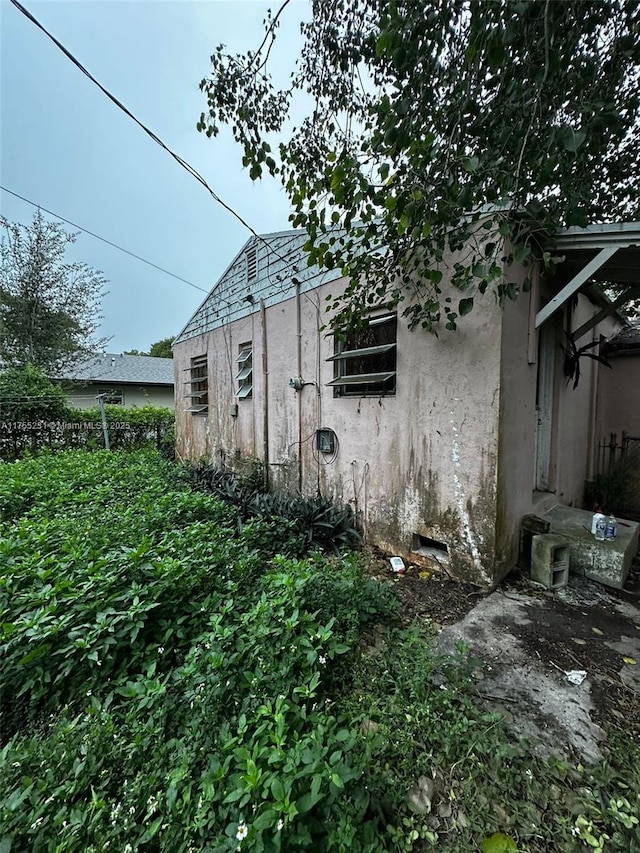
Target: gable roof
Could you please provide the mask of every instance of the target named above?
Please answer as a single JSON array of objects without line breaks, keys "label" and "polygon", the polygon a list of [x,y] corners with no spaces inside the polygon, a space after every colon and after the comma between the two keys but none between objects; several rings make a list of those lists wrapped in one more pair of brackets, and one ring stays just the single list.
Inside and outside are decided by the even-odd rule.
[{"label": "gable roof", "polygon": [[287,230],[250,238],[234,258],[213,288],[174,340],[174,345],[259,311],[261,299],[267,308],[292,297],[296,289],[295,278],[299,283],[300,291],[304,293],[323,283],[342,278],[341,270],[322,270],[316,265],[308,266],[303,246],[309,240],[305,230]]},{"label": "gable roof", "polygon": [[67,370],[60,376],[55,378],[76,381],[147,385],[174,385],[173,359],[115,353],[104,353],[86,360]]}]

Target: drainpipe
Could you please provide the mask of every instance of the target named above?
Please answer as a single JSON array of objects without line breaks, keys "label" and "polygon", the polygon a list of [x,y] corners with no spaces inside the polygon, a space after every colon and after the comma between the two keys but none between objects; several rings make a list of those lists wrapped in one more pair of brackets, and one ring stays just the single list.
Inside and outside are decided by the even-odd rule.
[{"label": "drainpipe", "polygon": [[[296,301],[296,324],[297,346],[297,376],[302,377],[302,344],[301,321],[301,313],[300,282],[296,279],[292,279],[295,285]],[[302,451],[302,389],[297,393],[298,421],[298,492],[302,493],[303,472]]]},{"label": "drainpipe", "polygon": [[[588,430],[588,443],[587,480],[593,480],[595,473],[595,438],[597,411],[597,403],[598,385],[600,370],[599,362],[592,361],[592,377],[591,388],[590,411]],[[599,334],[596,327],[593,334],[593,340],[599,340]]]},{"label": "drainpipe", "polygon": [[260,299],[261,330],[262,354],[263,390],[263,465],[264,487],[265,492],[269,491],[270,478],[269,463],[269,428],[268,405],[268,360],[267,345],[266,312],[264,299]]},{"label": "drainpipe", "polygon": [[[318,298],[316,295],[316,378],[316,385],[317,393],[316,397],[317,405],[317,421],[316,425],[317,429],[322,428],[322,412],[321,359],[321,340]],[[317,494],[321,495],[321,469],[320,454],[316,452],[317,486]]]}]

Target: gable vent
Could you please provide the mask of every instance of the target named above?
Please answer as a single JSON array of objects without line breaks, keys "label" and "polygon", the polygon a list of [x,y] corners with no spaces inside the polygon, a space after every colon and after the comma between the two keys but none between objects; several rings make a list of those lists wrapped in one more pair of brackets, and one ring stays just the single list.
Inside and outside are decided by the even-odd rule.
[{"label": "gable vent", "polygon": [[255,246],[248,249],[246,253],[247,271],[247,281],[251,281],[257,277],[257,252]]}]

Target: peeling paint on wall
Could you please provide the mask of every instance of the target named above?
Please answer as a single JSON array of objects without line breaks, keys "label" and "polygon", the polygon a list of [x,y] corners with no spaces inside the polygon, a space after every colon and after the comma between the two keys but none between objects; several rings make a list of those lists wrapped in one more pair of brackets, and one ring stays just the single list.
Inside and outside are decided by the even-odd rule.
[{"label": "peeling paint on wall", "polygon": [[471,555],[474,567],[480,576],[485,582],[489,583],[491,579],[483,567],[479,546],[482,542],[478,543],[472,527],[470,516],[466,506],[467,498],[459,475],[460,465],[460,450],[458,440],[458,429],[452,419],[451,424],[453,435],[450,457],[453,464],[453,476],[455,487],[455,499],[461,523],[461,529]]},{"label": "peeling paint on wall", "polygon": [[[265,308],[264,319],[254,303],[253,313],[223,324],[221,320],[208,333],[179,340],[173,351],[178,376],[193,356],[208,352],[211,394],[207,419],[196,419],[182,411],[177,412],[177,441],[183,455],[195,461],[205,456],[214,464],[236,466],[239,458],[254,456],[267,461],[271,486],[310,495],[319,493],[350,504],[358,513],[367,541],[411,559],[417,536],[446,543],[450,560],[448,570],[462,579],[482,584],[491,582],[494,561],[498,412],[493,404],[500,371],[500,311],[491,301],[482,302],[455,335],[437,338],[398,322],[396,394],[383,397],[361,395],[335,396],[329,384],[334,378],[334,338],[320,332],[319,307],[336,288],[335,282],[308,291],[315,299],[303,297],[299,319],[295,294]],[[237,346],[253,341],[254,381],[252,398],[241,401],[235,420],[228,412],[236,390],[228,363],[237,353]],[[314,439],[318,428],[332,428],[338,439],[336,454],[330,458],[318,455]],[[299,392],[292,391],[288,379],[298,374],[309,382]],[[450,417],[457,424],[452,447]],[[303,346],[298,357],[298,322]]]}]

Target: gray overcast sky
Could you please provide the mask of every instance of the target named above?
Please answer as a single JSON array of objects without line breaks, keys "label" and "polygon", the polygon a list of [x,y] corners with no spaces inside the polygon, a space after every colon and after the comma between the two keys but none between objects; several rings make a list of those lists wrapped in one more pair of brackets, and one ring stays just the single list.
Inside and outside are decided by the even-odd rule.
[{"label": "gray overcast sky", "polygon": [[[1,98],[0,171],[2,185],[208,290],[251,234],[215,202],[206,191],[109,100],[50,41],[7,0],[0,0]],[[209,70],[209,56],[220,42],[237,51],[258,47],[264,33],[262,22],[269,3],[258,0],[48,0],[44,2],[23,1],[23,5],[110,91],[161,139],[199,171],[217,193],[261,234],[288,228],[288,200],[273,178],[253,184],[241,166],[241,151],[227,132],[210,141],[194,127],[207,102],[197,86]],[[109,350],[147,349],[153,341],[178,333],[205,295],[81,233],[69,255],[103,271],[109,281],[101,333],[112,338]],[[291,63],[299,45],[299,23],[309,8],[304,0],[290,4],[279,34],[280,51],[274,57]],[[12,221],[30,223],[35,208],[0,191],[0,212]]]}]

